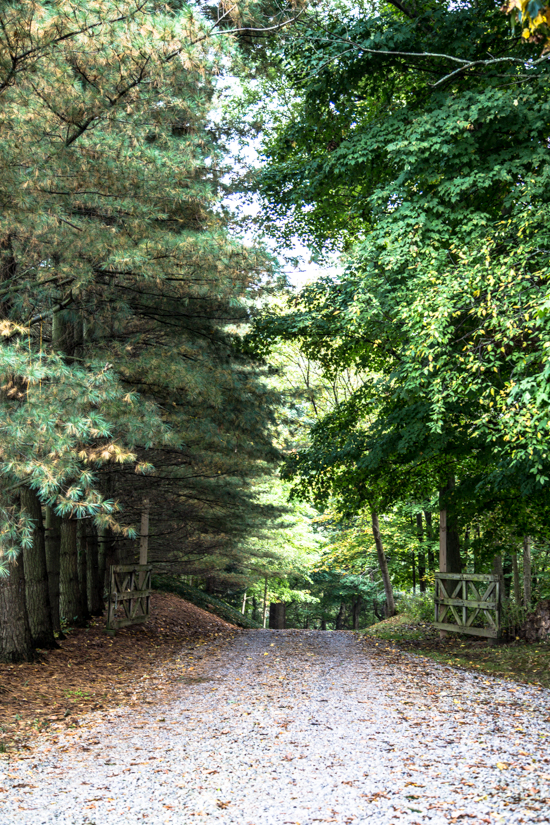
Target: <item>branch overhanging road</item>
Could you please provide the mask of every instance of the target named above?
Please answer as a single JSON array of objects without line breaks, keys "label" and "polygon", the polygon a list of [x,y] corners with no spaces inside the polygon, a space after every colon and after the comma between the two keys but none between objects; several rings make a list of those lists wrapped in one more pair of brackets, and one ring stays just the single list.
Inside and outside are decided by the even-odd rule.
[{"label": "branch overhanging road", "polygon": [[350,823],[529,823],[550,821],[550,691],[457,670],[340,632],[252,630],[240,633],[216,654],[186,662],[170,700],[115,712],[100,724],[61,735],[55,744],[45,739],[34,751],[2,765],[0,819],[3,825],[103,825],[146,822],[185,825],[217,822],[237,825],[312,825],[319,822]]}]

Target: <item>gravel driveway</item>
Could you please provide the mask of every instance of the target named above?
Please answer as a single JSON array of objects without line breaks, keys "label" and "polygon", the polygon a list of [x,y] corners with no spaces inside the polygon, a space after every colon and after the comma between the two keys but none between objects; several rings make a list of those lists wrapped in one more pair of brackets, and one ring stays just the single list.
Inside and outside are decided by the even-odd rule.
[{"label": "gravel driveway", "polygon": [[550,822],[550,691],[450,669],[429,660],[361,641],[349,632],[244,630],[216,654],[184,661],[172,701],[116,711],[94,727],[62,734],[55,745],[46,739],[22,759],[1,762],[1,825],[51,823],[68,825],[155,824],[196,825],[216,822],[243,825],[309,825],[313,823],[515,823]]}]

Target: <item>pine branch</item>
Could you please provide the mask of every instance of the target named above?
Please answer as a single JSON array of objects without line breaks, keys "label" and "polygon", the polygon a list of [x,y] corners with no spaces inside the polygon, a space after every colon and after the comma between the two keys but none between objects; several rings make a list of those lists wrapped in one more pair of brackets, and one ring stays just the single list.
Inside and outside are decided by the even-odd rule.
[{"label": "pine branch", "polygon": [[[26,327],[30,327],[35,325],[56,314],[68,306],[74,299],[71,291],[68,296],[52,308],[44,312],[34,316],[25,324]],[[22,334],[22,331],[18,330],[4,337],[4,343]]]},{"label": "pine branch", "polygon": [[[58,45],[65,41],[85,33],[93,31],[99,27],[110,25],[129,19],[145,9],[149,3],[144,2],[135,7],[131,13],[117,16],[107,20],[102,20],[84,27],[67,32],[54,37],[45,43],[41,43],[19,54],[10,52],[11,65],[6,78],[0,82],[0,94],[8,88],[18,72],[24,70],[22,65],[30,58],[37,56],[53,46]],[[6,27],[5,17],[0,17],[0,29],[3,33],[6,39],[8,46],[10,46],[10,40],[9,33]]]}]

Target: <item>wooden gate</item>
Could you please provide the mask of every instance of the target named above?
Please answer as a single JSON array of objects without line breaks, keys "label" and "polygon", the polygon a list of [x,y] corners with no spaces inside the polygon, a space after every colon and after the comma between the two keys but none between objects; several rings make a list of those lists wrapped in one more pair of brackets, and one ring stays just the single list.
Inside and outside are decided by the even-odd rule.
[{"label": "wooden gate", "polygon": [[125,626],[145,622],[149,616],[150,608],[151,578],[152,565],[115,565],[110,567],[110,581],[107,616],[107,630],[112,631]]},{"label": "wooden gate", "polygon": [[472,574],[456,574],[437,572],[435,576],[435,627],[442,630],[491,638],[497,638],[500,632],[501,592],[500,579],[498,575]]}]

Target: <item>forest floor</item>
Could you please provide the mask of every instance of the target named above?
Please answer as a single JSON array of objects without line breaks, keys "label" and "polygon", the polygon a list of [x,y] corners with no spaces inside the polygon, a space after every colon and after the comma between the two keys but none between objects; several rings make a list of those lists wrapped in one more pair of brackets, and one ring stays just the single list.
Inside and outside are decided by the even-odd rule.
[{"label": "forest floor", "polygon": [[66,629],[67,637],[57,650],[39,652],[37,662],[14,665],[0,664],[0,753],[29,748],[39,733],[73,728],[97,721],[106,710],[123,705],[132,706],[143,700],[144,694],[166,691],[171,681],[166,679],[166,668],[179,669],[181,657],[200,649],[202,656],[208,656],[241,631],[218,617],[172,594],[153,593],[151,599],[151,617],[146,624],[123,628],[113,637],[105,633],[105,618],[93,619],[87,627]]},{"label": "forest floor", "polygon": [[528,644],[518,639],[511,642],[492,645],[475,637],[462,636],[449,634],[446,638],[441,639],[437,630],[428,622],[421,622],[406,614],[402,614],[373,625],[367,629],[366,634],[398,645],[400,649],[427,656],[436,661],[473,671],[480,672],[550,688],[550,642]]},{"label": "forest floor", "polygon": [[350,632],[244,630],[218,644],[205,656],[206,647],[174,651],[174,660],[160,665],[157,675],[170,690],[147,691],[132,704],[105,712],[92,723],[55,733],[44,731],[29,750],[0,756],[0,820],[3,825],[198,825],[315,825],[321,823],[384,825],[517,825],[548,822],[550,799],[549,711],[550,691],[450,667],[401,650],[389,642]]}]

